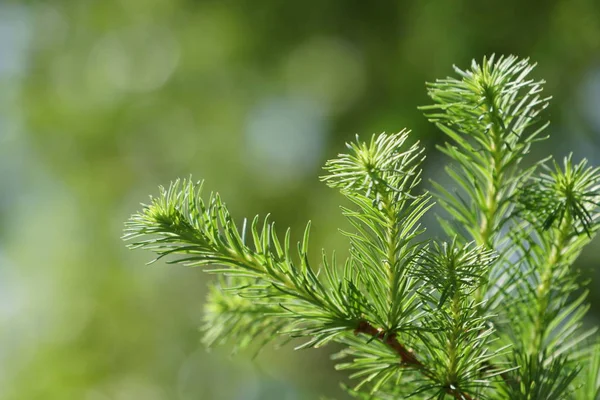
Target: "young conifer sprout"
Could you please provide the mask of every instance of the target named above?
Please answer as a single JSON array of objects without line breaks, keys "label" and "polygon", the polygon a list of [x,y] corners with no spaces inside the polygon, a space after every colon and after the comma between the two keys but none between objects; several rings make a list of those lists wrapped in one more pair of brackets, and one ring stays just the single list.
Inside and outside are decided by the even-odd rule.
[{"label": "young conifer sprout", "polygon": [[[359,399],[431,399],[600,400],[600,343],[594,330],[584,327],[583,320],[588,309],[587,291],[573,263],[600,227],[600,170],[570,156],[559,162],[550,158],[521,164],[548,125],[540,118],[550,99],[541,95],[543,82],[529,78],[534,66],[527,60],[491,56],[465,70],[455,69],[457,76],[427,84],[433,104],[422,108],[427,118],[446,135],[447,141],[437,148],[450,159],[446,171],[454,185],[447,188],[433,181],[431,194],[420,186],[424,151],[405,129],[397,134],[381,134],[347,144],[347,152],[326,163],[323,181],[346,197],[353,206],[341,210],[351,224],[349,258],[341,263],[324,251],[320,266],[310,265],[308,253],[309,223],[299,244],[292,248],[289,229],[281,236],[267,218],[256,217],[238,227],[218,194],[202,195],[202,183],[179,179],[164,189],[126,223],[125,237],[130,247],[152,250],[158,258],[189,266],[204,266],[219,277],[211,284],[204,316],[204,340],[207,345],[228,342],[239,348],[280,338],[303,337],[303,347],[319,347],[334,341],[344,347],[334,358],[339,369],[349,370],[354,385],[345,389]],[[425,239],[421,219],[434,206],[434,199],[441,207],[439,219],[445,238]]]}]

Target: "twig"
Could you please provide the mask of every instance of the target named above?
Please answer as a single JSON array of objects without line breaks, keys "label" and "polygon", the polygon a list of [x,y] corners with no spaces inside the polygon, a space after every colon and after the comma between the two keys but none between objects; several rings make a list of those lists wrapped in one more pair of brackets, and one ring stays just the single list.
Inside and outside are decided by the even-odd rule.
[{"label": "twig", "polygon": [[396,339],[395,335],[386,335],[383,330],[375,328],[369,322],[362,320],[355,330],[355,334],[363,333],[373,337],[383,342],[396,352],[400,357],[404,364],[415,366],[421,368],[425,366],[417,359],[413,352],[409,350]]},{"label": "twig", "polygon": [[[399,342],[395,334],[387,334],[384,330],[376,328],[368,322],[362,319],[359,323],[354,332],[357,335],[361,333],[368,335],[381,341],[397,353],[401,360],[402,364],[415,367],[421,371],[426,375],[430,377],[430,374],[423,363],[419,361],[413,351],[406,348],[403,344]],[[452,395],[456,400],[475,400],[468,394],[449,387],[446,390],[448,394]]]}]

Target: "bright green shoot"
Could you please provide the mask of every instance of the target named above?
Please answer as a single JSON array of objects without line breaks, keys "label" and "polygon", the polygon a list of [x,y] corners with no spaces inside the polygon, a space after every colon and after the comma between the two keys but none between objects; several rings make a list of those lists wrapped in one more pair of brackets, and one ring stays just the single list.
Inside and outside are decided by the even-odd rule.
[{"label": "bright green shoot", "polygon": [[[584,329],[583,320],[588,308],[582,278],[572,264],[599,228],[600,169],[588,167],[586,161],[529,160],[527,169],[520,165],[547,125],[540,117],[550,98],[541,96],[543,82],[529,78],[534,65],[514,57],[489,58],[465,71],[456,68],[457,77],[440,80],[427,86],[434,104],[423,108],[428,119],[446,134],[447,142],[438,148],[450,159],[446,171],[455,184],[450,189],[434,182],[432,195],[420,186],[423,149],[411,141],[409,132],[376,135],[347,145],[348,152],[326,163],[323,181],[351,201],[352,207],[341,209],[354,229],[343,233],[349,238],[349,258],[342,263],[324,252],[319,266],[310,265],[308,253],[309,222],[299,245],[292,247],[289,229],[280,237],[271,222],[257,217],[238,227],[217,193],[202,199],[202,182],[176,180],[127,222],[125,238],[132,248],[146,248],[172,263],[206,267],[219,278],[211,286],[205,309],[204,339],[207,345],[229,341],[239,348],[292,337],[305,338],[303,347],[319,347],[333,341],[345,347],[335,358],[340,369],[350,370],[356,384],[347,391],[361,399],[557,399],[596,400],[600,393],[600,348],[593,329]],[[421,220],[434,204],[433,198],[443,209],[439,220],[446,238],[426,240]]]}]

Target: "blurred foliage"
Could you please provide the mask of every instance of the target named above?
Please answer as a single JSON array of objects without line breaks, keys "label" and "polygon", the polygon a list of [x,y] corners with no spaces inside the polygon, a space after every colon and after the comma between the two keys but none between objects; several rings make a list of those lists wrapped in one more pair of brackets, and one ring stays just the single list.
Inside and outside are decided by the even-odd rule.
[{"label": "blurred foliage", "polygon": [[[333,228],[344,223],[336,206],[340,198],[317,182],[321,164],[356,133],[393,132],[407,126],[430,147],[440,138],[415,107],[427,103],[424,82],[448,75],[452,64],[465,66],[471,59],[494,53],[529,56],[540,65],[535,74],[547,78],[546,89],[555,99],[549,111],[553,138],[539,150],[560,156],[571,147],[598,166],[597,146],[600,141],[600,3],[594,0],[507,1],[402,1],[310,0],[299,2],[275,0],[119,0],[0,2],[0,161],[2,190],[0,201],[0,399],[313,399],[317,391],[341,398],[327,352],[267,352],[251,362],[245,357],[227,358],[227,352],[205,353],[198,335],[207,276],[197,271],[157,264],[140,269],[142,254],[127,253],[120,240],[123,221],[157,185],[190,173],[206,179],[208,190],[218,187],[236,217],[271,211],[277,224],[300,228],[308,218],[328,223],[313,226],[313,247],[342,248],[344,240]],[[600,255],[592,250],[582,257],[581,267],[594,266]],[[431,156],[425,168],[434,176],[439,163]]]}]

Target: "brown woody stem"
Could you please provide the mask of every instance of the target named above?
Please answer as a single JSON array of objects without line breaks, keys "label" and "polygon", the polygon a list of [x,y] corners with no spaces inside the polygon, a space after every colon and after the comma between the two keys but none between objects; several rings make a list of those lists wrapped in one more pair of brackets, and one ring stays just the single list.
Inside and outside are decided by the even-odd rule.
[{"label": "brown woody stem", "polygon": [[[361,320],[353,333],[357,335],[361,333],[372,337],[379,340],[397,353],[401,360],[402,364],[414,367],[422,372],[427,376],[431,378],[431,375],[426,368],[423,363],[419,361],[413,351],[410,350],[401,343],[398,340],[395,334],[386,334],[386,332],[381,329],[376,328],[367,321]],[[452,395],[456,400],[475,400],[469,394],[460,391],[456,389],[448,388],[446,390],[448,394]]]}]

